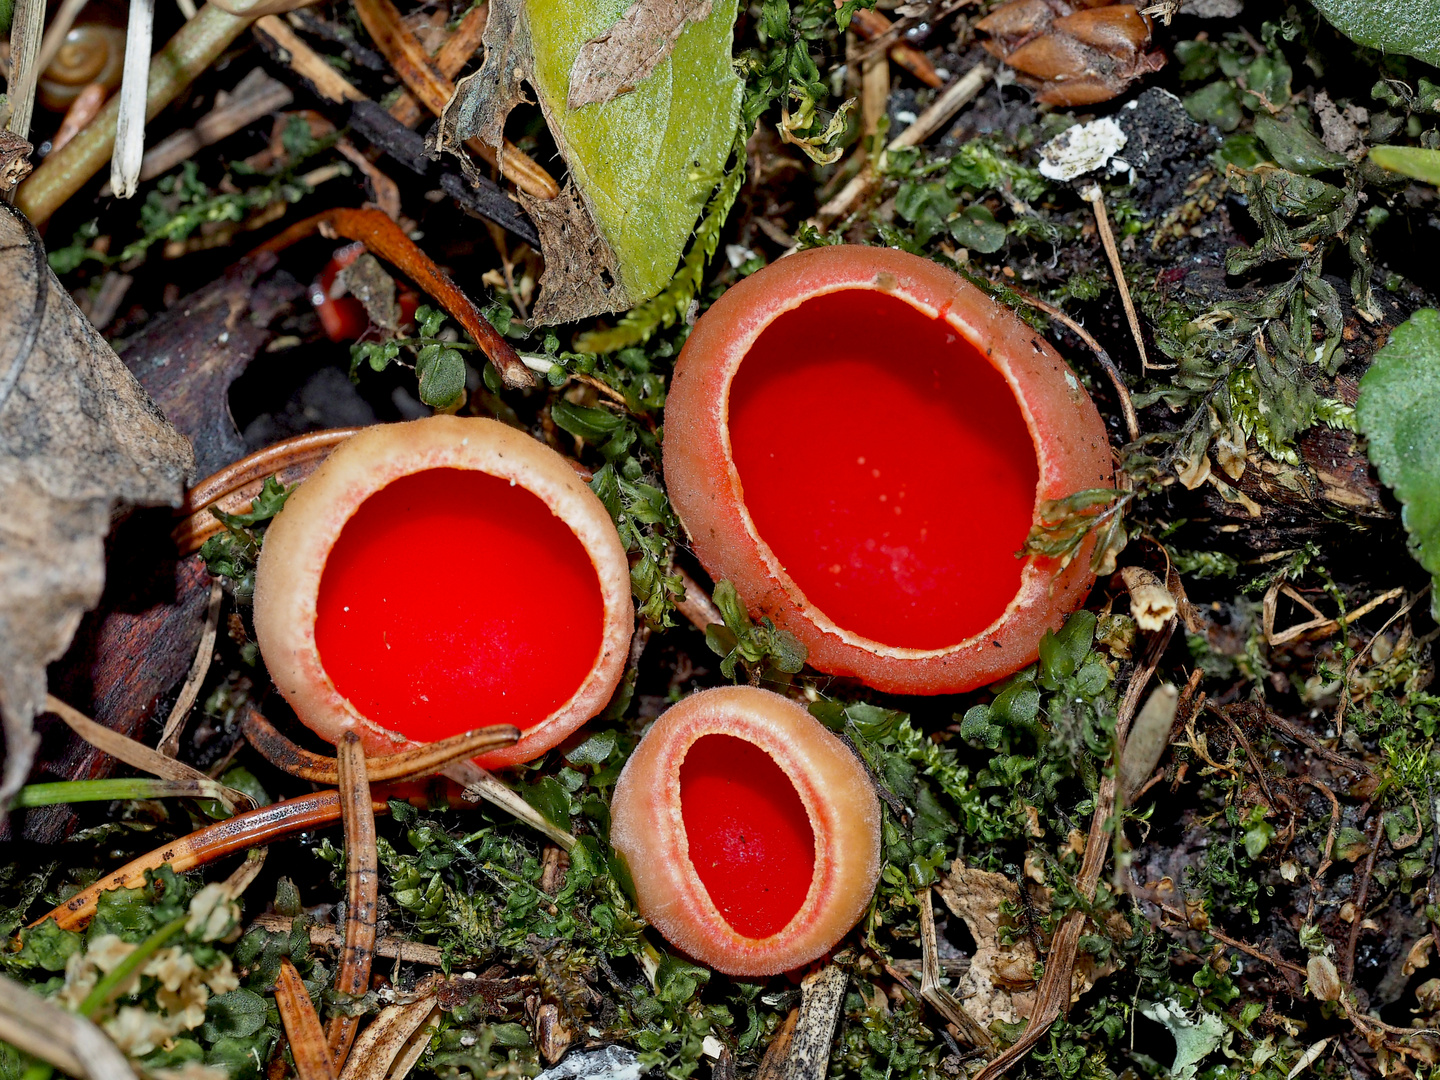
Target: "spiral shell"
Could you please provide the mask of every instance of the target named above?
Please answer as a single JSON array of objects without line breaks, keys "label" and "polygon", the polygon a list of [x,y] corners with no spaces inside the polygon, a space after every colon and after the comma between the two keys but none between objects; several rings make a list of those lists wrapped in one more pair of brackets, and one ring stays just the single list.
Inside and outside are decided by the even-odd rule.
[{"label": "spiral shell", "polygon": [[87,84],[98,83],[113,91],[121,81],[126,38],[125,31],[117,27],[100,24],[83,24],[74,27],[68,32],[54,59],[42,74],[38,82],[39,99],[43,107],[53,111],[65,111]]}]

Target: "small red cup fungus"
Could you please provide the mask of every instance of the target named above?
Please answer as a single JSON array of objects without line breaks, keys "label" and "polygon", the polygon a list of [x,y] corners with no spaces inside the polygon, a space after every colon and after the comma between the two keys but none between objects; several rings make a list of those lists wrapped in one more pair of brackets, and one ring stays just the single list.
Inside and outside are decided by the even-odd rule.
[{"label": "small red cup fungus", "polygon": [[[357,242],[338,249],[310,288],[310,299],[324,331],[331,341],[338,343],[359,341],[373,330],[368,312],[360,300],[344,293],[336,296],[336,278],[366,251],[364,243]],[[404,284],[398,284],[397,299],[401,327],[412,323],[420,299],[417,293]]]},{"label": "small red cup fungus", "polygon": [[368,428],[342,443],[293,494],[269,527],[257,566],[254,613],[257,640],[273,680],[302,722],[333,743],[347,728],[357,730],[371,754],[392,752],[407,741],[428,742],[488,724],[513,723],[524,733],[516,745],[478,759],[486,767],[529,761],[558,743],[606,705],[622,674],[634,621],[626,553],[603,506],[561,456],[523,433],[489,419],[438,417]]},{"label": "small red cup fungus", "polygon": [[1042,556],[1018,557],[1041,502],[1112,484],[1111,458],[1103,421],[1074,374],[1036,331],[957,275],[915,255],[870,246],[814,248],[782,259],[730,288],[698,322],[678,361],[665,409],[665,477],[671,498],[709,574],[732,582],[757,615],[767,615],[806,645],[811,666],[891,692],[922,694],[962,692],[1006,676],[1035,659],[1041,636],[1081,603],[1092,582],[1089,540],[1067,567]]},{"label": "small red cup fungus", "polygon": [[825,954],[857,923],[869,902],[879,873],[881,816],[870,778],[852,752],[801,706],[773,692],[747,687],[727,687],[698,693],[666,711],[643,738],[622,771],[612,799],[611,841],[630,869],[640,911],[667,939],[693,957],[730,976],[762,976],[792,970]]}]

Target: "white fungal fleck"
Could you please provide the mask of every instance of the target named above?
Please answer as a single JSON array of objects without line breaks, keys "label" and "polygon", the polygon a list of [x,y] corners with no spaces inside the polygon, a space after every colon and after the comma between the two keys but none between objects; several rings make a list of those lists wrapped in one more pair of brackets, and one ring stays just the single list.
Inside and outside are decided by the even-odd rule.
[{"label": "white fungal fleck", "polygon": [[1090,122],[1070,127],[1042,147],[1039,171],[1051,180],[1067,181],[1105,165],[1126,145],[1127,139],[1120,127],[1112,118],[1104,117]]}]

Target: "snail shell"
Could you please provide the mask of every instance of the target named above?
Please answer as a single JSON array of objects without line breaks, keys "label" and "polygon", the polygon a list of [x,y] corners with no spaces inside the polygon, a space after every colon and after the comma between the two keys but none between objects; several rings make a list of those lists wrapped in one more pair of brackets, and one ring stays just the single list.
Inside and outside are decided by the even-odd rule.
[{"label": "snail shell", "polygon": [[83,24],[74,27],[68,32],[54,59],[42,74],[38,82],[39,99],[43,107],[53,111],[65,111],[87,85],[98,82],[112,92],[121,82],[126,37],[125,32],[117,27],[99,24]]}]

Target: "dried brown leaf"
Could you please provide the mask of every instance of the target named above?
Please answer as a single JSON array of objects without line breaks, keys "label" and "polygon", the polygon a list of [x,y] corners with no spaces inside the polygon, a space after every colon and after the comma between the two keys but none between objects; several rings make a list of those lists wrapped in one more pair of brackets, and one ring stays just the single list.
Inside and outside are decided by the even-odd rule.
[{"label": "dried brown leaf", "polygon": [[104,579],[103,541],[117,504],[179,504],[193,458],[188,442],[171,427],[111,349],[80,312],[48,266],[44,246],[27,219],[7,206],[0,216],[0,280],[4,280],[7,303],[0,310],[0,496],[6,512],[0,518],[0,702],[7,747],[0,806],[24,783],[37,743],[31,723],[46,697],[46,664],[64,653],[84,611],[99,602]]},{"label": "dried brown leaf", "polygon": [[996,1018],[1007,1024],[1021,1023],[1031,1014],[1035,1003],[1034,968],[1038,957],[1029,937],[1021,937],[1011,945],[1001,944],[1001,931],[1006,921],[1001,912],[1001,904],[1020,905],[1021,899],[1016,884],[1004,875],[969,868],[957,860],[938,888],[942,899],[953,914],[964,920],[977,946],[968,971],[957,978],[954,993],[982,1029],[988,1030]]},{"label": "dried brown leaf", "polygon": [[687,24],[709,18],[713,0],[637,0],[613,27],[583,44],[570,70],[568,104],[572,110],[591,104],[604,104],[633,89],[670,55]]}]

